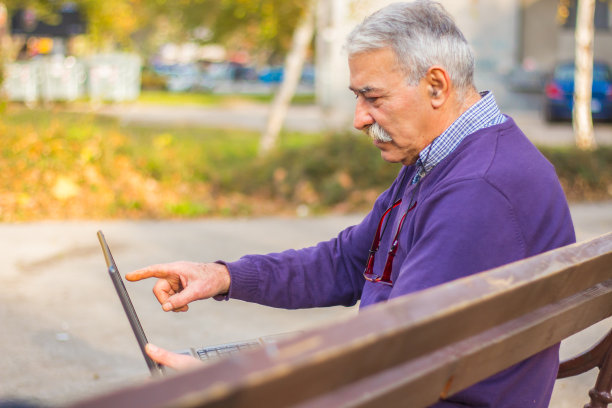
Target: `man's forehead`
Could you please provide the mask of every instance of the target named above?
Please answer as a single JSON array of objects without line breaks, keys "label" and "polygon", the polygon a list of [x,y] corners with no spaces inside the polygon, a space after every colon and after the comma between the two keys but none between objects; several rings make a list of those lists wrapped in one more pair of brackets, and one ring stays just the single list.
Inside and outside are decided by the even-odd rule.
[{"label": "man's forehead", "polygon": [[349,89],[356,94],[362,94],[381,93],[388,92],[390,88],[394,87],[399,79],[392,75],[390,70],[380,69],[381,70],[369,71],[351,71]]},{"label": "man's forehead", "polygon": [[398,65],[393,51],[389,48],[380,49],[356,54],[349,56],[350,80],[350,84],[349,89],[354,92],[363,93],[377,91],[386,88],[387,83],[386,79],[390,76],[394,77],[398,74],[403,74]]}]

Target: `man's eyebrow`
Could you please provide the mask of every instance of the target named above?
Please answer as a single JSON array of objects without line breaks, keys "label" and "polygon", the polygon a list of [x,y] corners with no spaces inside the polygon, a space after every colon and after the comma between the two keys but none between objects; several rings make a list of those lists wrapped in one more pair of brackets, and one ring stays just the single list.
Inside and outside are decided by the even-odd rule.
[{"label": "man's eyebrow", "polygon": [[371,92],[377,91],[379,89],[370,86],[366,86],[358,89],[351,86],[349,86],[349,89],[353,92],[357,94],[365,94]]}]

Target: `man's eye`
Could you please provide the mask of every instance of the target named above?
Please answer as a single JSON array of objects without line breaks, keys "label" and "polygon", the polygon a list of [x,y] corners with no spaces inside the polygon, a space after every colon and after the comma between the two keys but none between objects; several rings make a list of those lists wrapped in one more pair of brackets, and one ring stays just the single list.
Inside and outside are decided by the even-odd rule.
[{"label": "man's eye", "polygon": [[361,93],[355,93],[355,99],[359,99],[360,96],[363,96],[364,100],[369,103],[374,103],[381,97],[375,96],[367,96]]}]

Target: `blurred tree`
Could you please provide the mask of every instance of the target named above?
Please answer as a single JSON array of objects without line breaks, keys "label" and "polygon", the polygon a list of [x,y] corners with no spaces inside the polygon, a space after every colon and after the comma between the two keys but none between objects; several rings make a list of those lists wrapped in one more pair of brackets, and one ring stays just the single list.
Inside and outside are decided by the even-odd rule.
[{"label": "blurred tree", "polygon": [[229,49],[244,50],[260,55],[267,62],[281,61],[291,46],[292,34],[305,8],[305,2],[297,0],[141,0],[142,23],[136,35],[139,38],[148,38],[161,37],[166,41],[179,42],[189,40],[204,42],[213,42],[225,44]]},{"label": "blurred tree", "polygon": [[146,6],[147,0],[106,0],[102,1],[94,0],[77,0],[73,2],[77,4],[87,20],[88,30],[87,36],[93,45],[97,48],[105,50],[111,50],[117,48],[130,48],[133,46],[132,41],[132,34],[140,28],[147,20]]},{"label": "blurred tree", "polygon": [[213,36],[210,40],[228,42],[235,46],[245,45],[250,46],[254,51],[267,55],[268,61],[281,60],[291,47],[293,34],[308,3],[301,0],[221,0],[208,0],[209,3],[217,4],[219,8],[217,15],[205,14],[209,21],[208,25]]},{"label": "blurred tree", "polygon": [[576,46],[575,53],[575,77],[573,123],[576,143],[579,148],[586,150],[595,148],[592,116],[591,107],[593,74],[593,54],[594,32],[595,0],[579,0],[578,4],[575,37]]},{"label": "blurred tree", "polygon": [[47,0],[3,0],[10,14],[21,8],[30,8],[35,10],[37,18],[52,23],[58,18],[59,12],[66,3],[75,4],[83,13],[87,21],[88,31],[87,37],[95,48],[136,48],[140,51],[150,51],[151,43],[176,42],[191,40],[206,42],[221,42],[235,49],[242,49],[262,54],[266,60],[281,60],[291,46],[292,34],[305,7],[304,1],[296,0],[100,0],[75,0],[69,1]]},{"label": "blurred tree", "polygon": [[294,32],[293,38],[292,47],[286,58],[284,69],[284,76],[282,84],[276,93],[271,106],[265,130],[262,134],[260,141],[260,154],[265,155],[275,147],[290,103],[300,79],[308,46],[311,42],[314,33],[316,0],[309,0],[305,2],[308,7],[303,14],[299,23]]}]

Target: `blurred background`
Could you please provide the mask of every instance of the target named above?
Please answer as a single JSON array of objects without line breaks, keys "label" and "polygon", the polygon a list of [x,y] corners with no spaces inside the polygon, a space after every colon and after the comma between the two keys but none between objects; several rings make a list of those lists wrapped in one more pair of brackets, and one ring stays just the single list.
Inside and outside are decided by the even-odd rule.
[{"label": "blurred background", "polygon": [[[19,100],[31,104],[40,101],[70,101],[82,98],[115,102],[138,99],[140,90],[166,90],[171,92],[270,93],[283,79],[285,57],[296,45],[291,41],[305,14],[312,13],[317,17],[308,21],[315,28],[304,49],[298,93],[315,94],[317,103],[329,109],[339,109],[338,102],[345,100],[347,71],[341,50],[345,36],[364,16],[387,3],[364,0],[323,0],[307,2],[295,1],[200,0],[174,2],[149,0],[133,1],[113,0],[100,4],[90,1],[21,1],[5,1],[0,8],[0,32],[5,65],[4,88],[9,100]],[[459,0],[442,2],[454,16],[474,49],[477,59],[477,82],[482,89],[495,88],[505,105],[512,103],[504,97],[507,91],[543,93],[547,79],[558,62],[573,61],[577,0]],[[608,0],[595,0],[595,58],[605,63],[612,64],[612,36],[610,32],[610,9]]]},{"label": "blurred background", "polygon": [[[123,272],[151,263],[178,259],[231,261],[246,253],[277,251],[316,243],[359,221],[400,170],[398,166],[384,162],[366,137],[351,129],[354,97],[348,89],[348,68],[342,48],[346,35],[362,18],[390,1],[358,0],[78,0],[0,0],[0,254],[4,260],[0,273],[0,400],[15,396],[45,405],[59,404],[146,379],[147,372],[109,282],[94,232],[103,228]],[[554,165],[570,203],[579,239],[588,239],[612,230],[612,61],[611,0],[595,0],[593,52],[595,63],[591,105],[595,143],[588,149],[578,148],[572,121],[577,0],[442,0],[472,45],[476,58],[476,84],[479,90],[492,90],[503,112],[513,117],[529,138]],[[284,312],[238,302],[202,302],[182,316],[162,314],[150,293],[150,283],[127,285],[151,340],[171,349],[236,340],[306,328],[357,313],[354,307]],[[552,407],[579,406],[594,381],[594,372],[583,378],[558,381]],[[609,321],[563,345],[566,356],[584,349],[609,327]]]},{"label": "blurred background", "polygon": [[[385,2],[358,0],[283,1],[279,0],[185,0],[174,2],[159,0],[59,1],[0,1],[0,46],[2,62],[2,169],[5,175],[0,195],[0,221],[60,218],[123,217],[194,217],[211,215],[300,214],[367,209],[372,199],[399,168],[382,162],[364,138],[350,138],[354,101],[348,89],[348,69],[342,47],[345,36],[354,25]],[[476,87],[493,91],[503,111],[512,116],[556,166],[570,199],[606,199],[611,197],[610,152],[612,109],[612,39],[609,1],[595,0],[593,56],[596,61],[591,107],[595,124],[595,149],[575,150],[571,122],[577,0],[458,0],[442,2],[455,17],[476,54]],[[346,137],[352,140],[350,149],[337,149]]]}]

